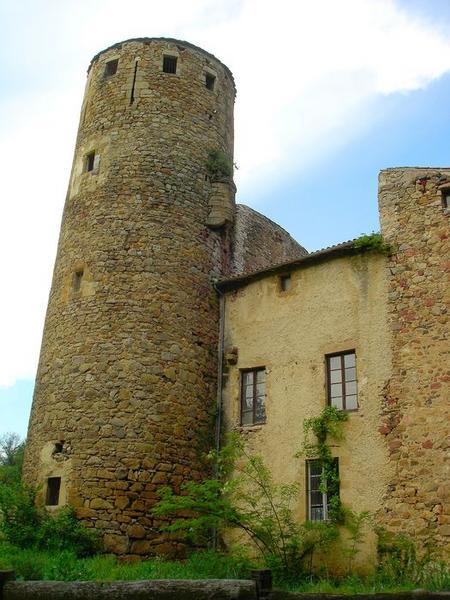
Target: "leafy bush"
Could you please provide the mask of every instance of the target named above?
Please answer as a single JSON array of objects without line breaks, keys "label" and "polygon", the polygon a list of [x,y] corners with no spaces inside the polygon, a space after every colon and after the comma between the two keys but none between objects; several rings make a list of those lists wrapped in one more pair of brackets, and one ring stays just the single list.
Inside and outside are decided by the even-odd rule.
[{"label": "leafy bush", "polygon": [[21,484],[8,485],[0,484],[0,534],[10,543],[21,548],[33,548],[42,550],[61,551],[71,551],[77,556],[89,556],[100,550],[98,536],[92,531],[86,528],[76,519],[74,509],[67,507],[61,508],[54,514],[50,514],[44,509],[37,506],[35,502],[36,493],[34,489]]},{"label": "leafy bush", "polygon": [[228,437],[228,442],[219,453],[211,452],[208,458],[217,464],[217,477],[200,482],[187,482],[182,489],[182,495],[175,495],[171,488],[165,487],[160,492],[161,501],[153,510],[153,514],[160,517],[179,517],[164,528],[171,532],[182,531],[196,542],[205,542],[213,529],[221,533],[230,528],[240,532],[250,539],[266,565],[288,576],[293,573],[307,573],[310,569],[314,552],[325,548],[338,537],[338,529],[332,523],[312,523],[298,524],[292,506],[298,495],[299,489],[297,484],[276,484],[261,457],[247,454],[240,438],[235,435]]},{"label": "leafy bush", "polygon": [[231,159],[222,151],[217,149],[211,149],[208,154],[208,159],[206,165],[209,175],[214,179],[226,179],[232,177],[233,167]]},{"label": "leafy bush", "polygon": [[369,234],[362,234],[360,237],[353,241],[353,247],[356,248],[366,250],[377,250],[382,253],[389,254],[393,251],[391,245],[385,242],[380,232],[373,232]]}]

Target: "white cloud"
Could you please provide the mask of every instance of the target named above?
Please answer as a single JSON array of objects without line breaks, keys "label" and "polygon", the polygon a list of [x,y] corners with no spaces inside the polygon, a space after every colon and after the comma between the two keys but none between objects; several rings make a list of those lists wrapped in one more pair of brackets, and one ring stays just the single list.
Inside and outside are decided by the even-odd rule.
[{"label": "white cloud", "polygon": [[418,89],[450,69],[450,43],[430,21],[416,20],[390,0],[189,0],[172,0],[169,5],[150,0],[68,0],[64,2],[24,0],[0,7],[1,36],[3,49],[2,71],[10,79],[2,85],[1,113],[8,118],[2,125],[0,147],[2,170],[2,232],[0,243],[2,266],[0,385],[10,385],[18,378],[34,376],[62,209],[67,184],[84,81],[84,72],[92,55],[112,43],[129,37],[166,35],[186,39],[214,53],[234,71],[238,89],[236,117],[236,159],[239,165],[238,183],[242,193],[273,182],[291,170],[316,163],[323,154],[346,142],[370,117],[366,108],[375,96]]}]

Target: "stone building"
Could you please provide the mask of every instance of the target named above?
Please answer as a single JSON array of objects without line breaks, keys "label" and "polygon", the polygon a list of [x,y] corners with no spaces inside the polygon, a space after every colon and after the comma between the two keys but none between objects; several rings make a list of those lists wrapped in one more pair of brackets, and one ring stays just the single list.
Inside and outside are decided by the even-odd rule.
[{"label": "stone building", "polygon": [[[311,465],[288,459],[296,452],[303,420],[330,403],[350,412],[345,441],[335,449],[340,471],[342,500],[356,510],[372,510],[380,522],[397,531],[413,532],[418,540],[448,549],[450,534],[450,488],[444,457],[449,445],[447,339],[448,208],[450,169],[397,169],[381,172],[380,207],[383,236],[396,250],[390,255],[359,249],[349,242],[310,255],[278,225],[248,207],[235,204],[232,176],[234,82],[229,69],[209,53],[186,42],[163,38],[141,38],[118,43],[95,56],[90,65],[62,223],[32,408],[24,473],[28,482],[41,485],[41,500],[50,508],[70,503],[85,523],[102,531],[106,548],[119,554],[143,555],[174,549],[149,513],[161,485],[168,484],[178,491],[184,482],[208,475],[202,456],[213,443],[219,416],[223,414],[225,427],[240,430],[251,446],[263,454],[281,480],[313,482]],[[326,517],[326,499],[312,504],[309,490],[298,499],[298,518]],[[366,553],[374,552],[371,540]]]}]

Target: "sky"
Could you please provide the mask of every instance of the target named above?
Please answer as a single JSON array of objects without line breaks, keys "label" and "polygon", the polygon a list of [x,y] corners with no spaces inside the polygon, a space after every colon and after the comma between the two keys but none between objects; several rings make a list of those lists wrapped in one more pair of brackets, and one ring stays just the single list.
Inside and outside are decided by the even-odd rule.
[{"label": "sky", "polygon": [[169,3],[147,0],[0,0],[0,158],[2,187],[0,253],[2,260],[0,307],[0,435],[11,430],[25,436],[62,211],[69,176],[87,68],[93,54],[115,42],[133,37],[164,36],[187,40],[213,53],[233,70],[238,91],[235,114],[235,148],[237,201],[259,210],[286,228],[308,250],[319,249],[378,229],[377,180],[379,169],[396,166],[450,166],[450,38],[450,0],[187,0],[173,0]]}]

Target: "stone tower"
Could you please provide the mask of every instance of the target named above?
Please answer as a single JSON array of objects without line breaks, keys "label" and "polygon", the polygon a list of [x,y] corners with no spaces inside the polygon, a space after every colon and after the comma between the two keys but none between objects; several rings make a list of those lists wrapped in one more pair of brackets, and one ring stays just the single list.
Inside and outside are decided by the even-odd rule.
[{"label": "stone tower", "polygon": [[388,265],[388,306],[392,344],[392,375],[386,387],[380,432],[386,437],[390,464],[386,466],[390,479],[379,520],[391,530],[409,534],[416,540],[419,546],[448,555],[450,530],[450,468],[445,451],[449,449],[450,419],[448,353],[449,349],[448,316],[450,301],[448,282],[450,245],[449,225],[450,207],[450,169],[401,168],[381,171],[379,202],[383,237],[395,248]]},{"label": "stone tower", "polygon": [[184,481],[199,478],[204,471],[201,455],[210,446],[214,417],[217,366],[218,306],[213,280],[230,272],[231,236],[234,213],[234,186],[230,178],[213,181],[207,168],[208,152],[217,150],[233,161],[233,112],[235,88],[231,72],[214,56],[184,41],[144,38],[118,43],[93,57],[89,70],[49,301],[30,423],[25,473],[28,482],[41,484],[45,505],[72,504],[87,525],[101,529],[107,548],[118,553],[144,554],[168,549],[167,541],[156,530],[149,511],[155,500],[158,486],[169,483],[177,490]]}]

